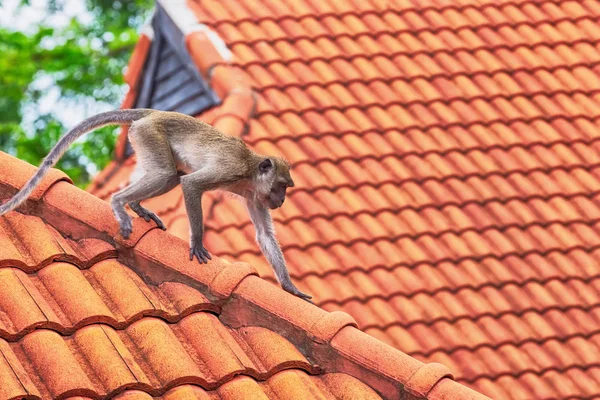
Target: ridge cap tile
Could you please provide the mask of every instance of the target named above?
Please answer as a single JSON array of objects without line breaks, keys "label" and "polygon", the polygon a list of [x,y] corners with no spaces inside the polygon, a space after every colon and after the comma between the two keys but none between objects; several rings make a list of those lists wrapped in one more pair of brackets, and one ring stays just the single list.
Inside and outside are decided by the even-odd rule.
[{"label": "ridge cap tile", "polygon": [[0,242],[4,245],[0,245],[0,267],[15,267],[29,273],[37,271],[55,261],[73,262],[81,267],[86,267],[104,259],[116,257],[116,249],[110,244],[102,240],[92,238],[77,240],[62,236],[54,227],[48,224],[40,217],[35,215],[23,214],[19,212],[10,212],[0,218]]},{"label": "ridge cap tile", "polygon": [[260,277],[251,275],[242,280],[236,288],[232,291],[231,297],[243,301],[251,307],[246,315],[230,315],[233,302],[230,302],[222,308],[221,317],[232,321],[232,326],[249,324],[249,321],[255,321],[259,318],[253,318],[258,309],[258,315],[265,316],[265,312],[271,315],[270,323],[276,322],[273,317],[279,318],[282,321],[286,321],[299,331],[306,335],[310,332],[310,328],[325,316],[328,312],[308,302],[290,294]]},{"label": "ridge cap tile", "polygon": [[398,398],[405,392],[404,387],[411,377],[424,363],[376,339],[352,326],[346,326],[332,338],[330,343],[333,350],[340,355],[341,360],[332,358],[323,362],[332,364],[330,368],[342,370],[355,376],[360,376],[362,381],[372,387],[376,387],[380,393],[384,394],[388,398]]},{"label": "ridge cap tile", "polygon": [[210,86],[217,94],[223,100],[218,113],[211,123],[216,128],[222,131],[233,135],[242,136],[249,130],[249,120],[255,115],[257,98],[246,75],[233,67],[230,62],[224,59],[206,33],[207,32],[195,30],[186,35],[185,40],[187,49],[200,72],[207,80]]},{"label": "ridge cap tile", "polygon": [[[344,372],[362,378],[369,377],[368,381],[360,379],[391,398],[398,398],[410,383],[413,387],[413,394],[420,393],[421,386],[428,390],[443,377],[452,377],[450,371],[442,364],[435,364],[431,367],[359,330],[353,318],[344,312],[329,313],[290,294],[278,289],[260,278],[251,276],[241,282],[231,295],[231,301],[223,306],[220,317],[228,326],[244,326],[252,322],[262,324],[268,324],[269,329],[281,335],[286,334],[286,338],[297,346],[305,349],[323,370]],[[431,374],[443,369],[443,373],[433,382],[424,379]],[[324,342],[329,344],[333,353],[320,347]],[[247,306],[241,305],[236,300],[246,301]],[[311,335],[313,342],[306,347]],[[237,312],[231,311],[234,306]],[[414,375],[422,369],[421,373]],[[337,353],[339,357],[333,357]]]},{"label": "ridge cap tile", "polygon": [[352,326],[358,328],[358,325],[354,318],[347,313],[342,311],[333,311],[326,314],[314,323],[311,327],[309,331],[316,340],[323,343],[329,343],[338,332],[347,326]]},{"label": "ridge cap tile", "polygon": [[254,266],[244,262],[234,262],[234,263],[226,265],[213,279],[208,286],[211,292],[218,297],[228,298],[238,285],[247,277],[251,275],[258,276],[258,273]]},{"label": "ridge cap tile", "polygon": [[449,378],[454,379],[454,376],[448,367],[438,362],[434,362],[425,364],[415,371],[405,384],[405,388],[414,395],[420,397],[427,398],[430,391],[439,381],[445,378]]},{"label": "ridge cap tile", "polygon": [[147,233],[158,228],[153,222],[146,222],[142,217],[132,217],[133,229],[129,239],[124,239],[119,232],[119,225],[114,216],[110,204],[83,190],[78,188],[71,184],[67,185],[63,182],[59,182],[49,189],[44,195],[40,215],[42,219],[69,237],[77,239],[92,238],[101,239],[122,247],[131,248]]},{"label": "ridge cap tile", "polygon": [[185,40],[186,46],[194,62],[203,76],[208,79],[210,70],[212,67],[220,63],[224,62],[218,51],[206,33],[203,31],[196,30],[191,32],[185,36]]},{"label": "ridge cap tile", "polygon": [[[158,229],[153,229],[144,235],[133,248],[132,254],[125,256],[123,260],[130,268],[151,280],[153,284],[158,284],[171,279],[189,285],[194,288],[200,287],[205,295],[210,294],[213,299],[224,295],[231,288],[235,287],[233,280],[238,278],[243,281],[252,272],[250,268],[240,268],[240,272],[227,268],[232,264],[225,260],[214,256],[207,264],[199,264],[197,260],[189,260],[189,245],[181,239]],[[210,289],[213,282],[215,286],[215,295]],[[227,270],[222,276],[223,270]]]},{"label": "ridge cap tile", "polygon": [[212,88],[218,93],[220,97],[224,97],[229,93],[233,92],[237,88],[242,89],[251,90],[251,86],[246,74],[228,64],[217,64],[211,69],[210,84]]},{"label": "ridge cap tile", "polygon": [[427,400],[491,400],[493,399],[447,377],[442,377],[431,389],[428,394]]},{"label": "ridge cap tile", "polygon": [[132,90],[137,90],[139,81],[140,74],[144,67],[149,51],[152,40],[149,36],[142,32],[133,50],[124,76],[124,80]]}]

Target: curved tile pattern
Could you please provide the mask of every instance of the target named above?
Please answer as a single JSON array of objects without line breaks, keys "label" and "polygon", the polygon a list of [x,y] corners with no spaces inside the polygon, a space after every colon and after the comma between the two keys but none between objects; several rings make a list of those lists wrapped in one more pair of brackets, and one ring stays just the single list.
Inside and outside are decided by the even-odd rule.
[{"label": "curved tile pattern", "polygon": [[[246,327],[235,330],[226,328],[214,314],[198,312],[187,316],[175,324],[170,324],[161,319],[150,317],[143,318],[120,330],[101,324],[92,324],[79,329],[69,336],[62,336],[55,331],[40,329],[26,335],[17,342],[0,341],[0,351],[4,357],[0,367],[0,376],[7,377],[2,386],[9,399],[29,395],[41,398],[63,398],[71,396],[87,396],[95,398],[115,395],[129,389],[140,390],[153,396],[163,395],[173,387],[185,384],[198,385],[207,390],[221,389],[224,383],[229,382],[236,376],[245,375],[258,380],[265,380],[286,369],[300,369],[310,373],[319,372],[318,368],[311,365],[299,351],[282,337],[264,328]],[[22,385],[23,381],[30,383],[30,388]]]},{"label": "curved tile pattern", "polygon": [[[272,213],[292,276],[324,309],[347,311],[370,334],[422,360],[443,362],[454,370],[458,380],[494,398],[593,398],[600,395],[598,367],[589,355],[598,353],[597,336],[600,329],[598,289],[600,236],[600,6],[592,0],[417,1],[207,1],[187,1],[197,19],[219,33],[234,55],[227,67],[248,79],[259,101],[243,139],[259,152],[283,155],[291,161],[296,184],[285,207]],[[243,206],[211,195],[206,232],[207,247],[222,258],[253,264],[261,276],[276,281],[254,242],[254,233]],[[154,201],[173,233],[187,240],[188,229],[180,194]],[[107,198],[132,170],[130,164],[102,188],[101,195]]]},{"label": "curved tile pattern", "polygon": [[[375,400],[382,399],[374,391],[350,375],[335,373],[318,376],[312,376],[301,370],[286,370],[277,373],[263,382],[258,382],[248,377],[242,376],[237,377],[213,391],[207,391],[197,386],[189,385],[181,385],[170,390],[160,397],[163,400],[173,400],[183,398],[202,400],[231,400],[243,398],[260,399],[282,399],[289,398],[292,394],[301,398],[320,398],[330,400],[343,400],[348,393],[352,393],[358,398],[369,400]],[[129,390],[115,397],[118,400],[149,400],[153,398],[144,392]]]},{"label": "curved tile pattern", "polygon": [[28,274],[16,268],[0,268],[0,337],[11,342],[18,340],[34,329],[52,329],[64,335],[69,335],[86,325],[103,323],[117,329],[122,329],[145,316],[156,316],[171,322],[176,322],[193,312],[203,310],[218,313],[219,307],[213,304],[200,292],[182,283],[165,282],[158,286],[148,285],[133,271],[114,259],[109,259],[94,264],[91,268],[84,270],[65,262],[53,262],[34,274]]}]

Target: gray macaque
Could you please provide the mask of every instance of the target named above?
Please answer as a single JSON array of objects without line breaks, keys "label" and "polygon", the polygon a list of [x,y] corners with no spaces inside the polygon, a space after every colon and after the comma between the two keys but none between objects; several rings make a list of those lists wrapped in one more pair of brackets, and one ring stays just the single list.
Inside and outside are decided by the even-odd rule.
[{"label": "gray macaque", "polygon": [[[196,257],[200,263],[207,263],[211,256],[203,244],[203,216],[201,202],[204,192],[219,189],[235,194],[245,202],[256,231],[256,239],[261,250],[272,267],[283,289],[299,297],[310,301],[311,296],[303,293],[292,283],[280,246],[276,238],[273,223],[269,210],[281,207],[284,202],[287,188],[295,186],[290,174],[290,164],[282,158],[260,155],[249,149],[241,139],[223,133],[206,123],[185,114],[147,109],[123,109],[98,114],[80,123],[63,136],[45,158],[35,174],[14,197],[0,207],[0,216],[12,210],[25,201],[47,172],[60,158],[75,140],[86,133],[103,126],[116,124],[130,125],[128,136],[137,157],[137,165],[130,184],[112,196],[111,205],[123,237],[127,239],[132,232],[132,220],[125,209],[126,203],[138,215],[148,221],[153,220],[162,230],[167,229],[157,215],[140,205],[140,201],[164,194],[181,184],[190,226],[190,260]],[[190,172],[183,175],[178,174],[179,168]]]}]

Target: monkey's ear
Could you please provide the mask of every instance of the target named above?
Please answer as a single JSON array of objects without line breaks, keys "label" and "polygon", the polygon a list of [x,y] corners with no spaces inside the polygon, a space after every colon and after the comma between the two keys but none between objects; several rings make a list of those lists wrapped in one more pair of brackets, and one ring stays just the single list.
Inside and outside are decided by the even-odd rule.
[{"label": "monkey's ear", "polygon": [[264,159],[264,160],[260,162],[259,166],[259,170],[261,173],[265,173],[269,171],[273,166],[271,159],[267,158]]}]

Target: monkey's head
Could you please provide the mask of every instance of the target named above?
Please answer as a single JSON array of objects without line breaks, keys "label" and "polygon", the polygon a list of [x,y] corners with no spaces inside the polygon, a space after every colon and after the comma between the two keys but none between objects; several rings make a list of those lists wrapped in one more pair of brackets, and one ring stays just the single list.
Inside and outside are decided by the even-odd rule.
[{"label": "monkey's head", "polygon": [[275,209],[281,207],[285,200],[287,188],[295,186],[290,174],[290,164],[284,159],[277,157],[266,157],[259,163],[256,180],[256,199],[261,205],[270,209]]}]

